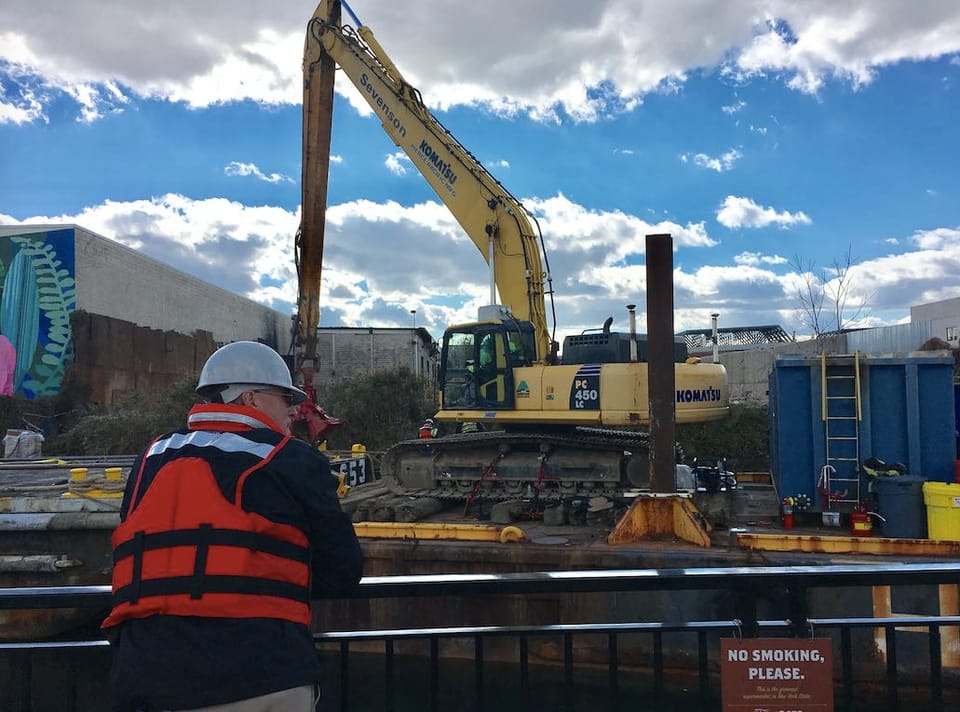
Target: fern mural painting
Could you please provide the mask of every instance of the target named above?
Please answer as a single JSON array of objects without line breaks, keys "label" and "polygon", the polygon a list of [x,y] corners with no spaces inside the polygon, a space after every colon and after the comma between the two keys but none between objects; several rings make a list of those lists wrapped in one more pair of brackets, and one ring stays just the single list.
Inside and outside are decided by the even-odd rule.
[{"label": "fern mural painting", "polygon": [[67,365],[73,358],[73,347],[70,314],[75,308],[75,266],[74,237],[72,229],[11,236],[0,240],[0,357],[0,395],[20,394],[30,399],[55,395],[59,392]]}]

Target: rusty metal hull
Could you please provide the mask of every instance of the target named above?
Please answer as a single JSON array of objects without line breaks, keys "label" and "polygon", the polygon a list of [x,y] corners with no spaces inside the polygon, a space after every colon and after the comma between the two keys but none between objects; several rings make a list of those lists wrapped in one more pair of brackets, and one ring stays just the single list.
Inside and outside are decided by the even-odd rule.
[{"label": "rusty metal hull", "polygon": [[[96,516],[48,515],[25,514],[17,515],[0,515],[0,585],[5,587],[110,584],[111,556],[110,535],[119,520],[117,515]],[[88,609],[75,609],[15,611],[0,611],[0,641],[50,638],[65,633],[99,619],[101,612]]]},{"label": "rusty metal hull", "polygon": [[[0,587],[109,584],[112,567],[110,535],[119,522],[119,491],[102,492],[104,468],[129,465],[129,459],[89,458],[69,463],[57,460],[0,461]],[[104,612],[88,609],[0,611],[0,641],[49,639],[94,624],[102,618]],[[80,480],[78,472],[71,487],[70,466],[86,467],[88,476]]]}]

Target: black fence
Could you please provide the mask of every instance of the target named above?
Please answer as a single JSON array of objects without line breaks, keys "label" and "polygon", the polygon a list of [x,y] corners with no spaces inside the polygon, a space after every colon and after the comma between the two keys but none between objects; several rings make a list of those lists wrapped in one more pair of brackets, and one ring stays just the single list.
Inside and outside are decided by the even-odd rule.
[{"label": "black fence", "polygon": [[[834,662],[832,674],[835,710],[960,710],[960,618],[956,609],[960,579],[960,563],[889,564],[642,570],[566,571],[494,575],[482,574],[367,577],[352,598],[375,605],[376,600],[433,599],[440,608],[449,602],[505,596],[561,596],[574,601],[583,596],[679,595],[683,592],[722,592],[729,606],[717,612],[732,614],[679,621],[585,621],[560,624],[418,627],[354,630],[345,629],[315,635],[324,670],[322,710],[457,710],[666,710],[721,710],[722,706],[720,641],[724,638],[829,638]],[[110,708],[106,685],[110,649],[92,634],[81,640],[0,642],[0,710],[101,710]],[[0,610],[78,608],[105,610],[109,605],[108,586],[0,589]],[[848,602],[852,596],[890,600],[891,594],[906,612],[879,616],[853,616]],[[767,617],[770,589],[781,592],[773,617]],[[942,610],[924,613],[932,597]],[[796,704],[782,709],[808,709]]]}]

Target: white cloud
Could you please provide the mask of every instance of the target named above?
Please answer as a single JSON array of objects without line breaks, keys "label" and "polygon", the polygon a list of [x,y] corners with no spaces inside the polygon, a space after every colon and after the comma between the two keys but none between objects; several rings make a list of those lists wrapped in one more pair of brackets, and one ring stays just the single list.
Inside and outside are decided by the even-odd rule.
[{"label": "white cloud", "polygon": [[237,176],[244,177],[251,176],[256,178],[261,181],[274,184],[283,182],[290,183],[295,182],[291,177],[277,173],[265,174],[256,164],[231,161],[224,169],[224,173],[229,176]]},{"label": "white cloud", "polygon": [[720,173],[731,170],[736,162],[742,157],[742,153],[736,149],[731,149],[717,157],[711,157],[706,154],[701,153],[681,155],[681,161],[685,163],[691,161],[699,167],[706,168]]},{"label": "white cloud", "polygon": [[[716,246],[702,223],[647,222],[636,216],[616,211],[589,210],[562,195],[525,201],[543,226],[556,291],[559,335],[597,327],[610,315],[625,329],[627,303],[646,303],[645,235],[672,233],[675,250],[674,284],[677,330],[708,327],[710,311],[720,311],[727,324],[783,323],[788,330],[795,328],[795,274],[781,255],[744,251],[732,257],[730,262],[685,269],[683,262],[689,250]],[[408,323],[410,309],[417,308],[417,322],[438,336],[448,324],[474,320],[478,305],[488,302],[488,275],[484,258],[444,206],[434,200],[405,206],[395,202],[352,201],[328,207],[321,300],[323,325],[395,326]],[[185,272],[290,314],[297,297],[293,245],[299,215],[277,207],[250,207],[224,199],[193,200],[181,195],[170,194],[144,200],[108,201],[71,215],[37,216],[20,221],[0,214],[0,224],[78,224]],[[955,276],[960,272],[960,226],[920,231],[908,237],[912,249],[856,264],[850,273],[854,299],[865,299],[871,312],[904,311],[912,305],[960,295]]]},{"label": "white cloud", "polygon": [[938,228],[938,229],[923,231],[917,231],[910,238],[911,242],[923,250],[943,250],[960,251],[960,228]]},{"label": "white cloud", "polygon": [[960,8],[953,4],[930,0],[910,5],[851,0],[840,2],[817,0],[813,2],[789,2],[769,3],[764,27],[739,54],[734,63],[738,71],[748,76],[783,71],[791,88],[808,93],[816,93],[828,79],[838,78],[857,88],[872,82],[879,68],[905,60],[923,60],[956,53],[960,39]]},{"label": "white cloud", "polygon": [[737,101],[729,105],[722,106],[721,109],[725,114],[732,115],[741,111],[746,108],[747,105],[745,101],[741,100],[737,100]]},{"label": "white cloud", "polygon": [[[41,81],[18,58],[30,61],[34,58],[24,48],[23,38],[11,33],[0,33],[0,77],[6,76],[6,82],[0,82],[0,125],[9,123],[16,125],[38,121],[46,123],[48,119],[45,110],[49,98],[44,92]],[[6,64],[2,61],[6,55]]]},{"label": "white cloud", "polygon": [[719,223],[731,229],[742,228],[759,228],[776,225],[785,229],[798,224],[811,224],[812,220],[802,211],[794,213],[787,211],[777,212],[774,208],[760,206],[752,200],[747,198],[728,195],[725,199],[721,208],[716,214],[716,218]]},{"label": "white cloud", "polygon": [[293,258],[293,241],[298,221],[298,216],[275,206],[250,207],[220,198],[193,200],[182,195],[168,194],[148,199],[123,202],[109,200],[99,205],[86,208],[74,215],[40,216],[22,220],[23,224],[76,224],[116,241],[173,267],[222,287],[287,312],[296,298],[296,276]]},{"label": "white cloud", "polygon": [[707,233],[703,222],[682,224],[664,220],[654,224],[620,211],[607,211],[591,210],[570,200],[565,195],[560,194],[548,199],[531,198],[524,203],[537,216],[549,248],[579,253],[588,252],[598,247],[611,251],[607,259],[614,261],[620,260],[631,254],[641,254],[645,236],[649,234],[671,234],[676,245],[687,247],[711,247],[717,244]]},{"label": "white cloud", "polygon": [[764,255],[760,253],[752,252],[743,252],[734,256],[734,264],[747,266],[768,265],[784,265],[788,263],[787,259],[779,255]]},{"label": "white cloud", "polygon": [[[406,205],[359,200],[328,206],[321,296],[323,325],[352,325],[393,326],[408,317],[411,303],[418,306],[418,322],[438,335],[448,324],[473,320],[478,306],[489,302],[489,277],[483,253],[473,244],[445,206],[435,201]],[[26,224],[78,224],[195,276],[285,312],[292,312],[297,293],[292,244],[299,218],[296,214],[276,207],[250,207],[224,199],[193,200],[182,195],[170,194],[146,200],[108,201],[73,215],[35,216],[22,221]],[[622,313],[625,300],[637,301],[645,291],[642,265],[638,267],[647,234],[672,233],[676,250],[715,246],[702,223],[682,225],[667,221],[652,223],[622,212],[592,211],[560,195],[546,199],[530,199],[525,203],[537,215],[543,228],[558,297],[568,310],[559,315],[561,328],[573,331],[599,326],[609,313]],[[0,221],[16,224],[16,220],[0,217]]]},{"label": "white cloud", "polygon": [[21,96],[16,103],[10,103],[0,100],[0,124],[23,124],[45,119],[45,113],[42,105],[31,92]]},{"label": "white cloud", "polygon": [[394,175],[401,176],[406,175],[407,171],[407,165],[412,163],[409,158],[402,150],[388,155],[385,160],[384,163],[390,173]]},{"label": "white cloud", "polygon": [[[586,8],[572,0],[532,1],[519,6],[506,0],[477,3],[424,0],[416,4],[370,3],[360,13],[407,78],[433,107],[484,106],[506,115],[525,113],[541,121],[557,122],[563,114],[575,121],[592,121],[638,106],[648,92],[677,92],[691,73],[724,65],[732,77],[779,76],[797,91],[816,92],[826,81],[839,80],[857,87],[871,82],[878,69],[898,62],[949,56],[953,62],[960,47],[960,5],[940,0],[915,0],[911,4],[868,0],[730,0],[705,4],[698,0],[599,0]],[[169,0],[161,5],[135,0],[118,4],[80,0],[36,5],[35,0],[8,0],[0,6],[0,59],[35,74],[41,81],[32,86],[68,92],[74,98],[83,121],[117,110],[133,95],[185,102],[194,108],[241,100],[273,104],[297,104],[301,98],[301,55],[310,6],[291,3],[276,5],[209,0]],[[5,108],[0,120],[23,120],[23,114]],[[428,43],[422,40],[423,27],[435,28]],[[464,41],[462,27],[483,41]],[[70,42],[63,42],[63,27],[71,27]],[[742,101],[721,108],[733,114]],[[4,103],[17,107],[21,100],[8,97]],[[44,114],[49,100],[44,91],[41,100]]]}]

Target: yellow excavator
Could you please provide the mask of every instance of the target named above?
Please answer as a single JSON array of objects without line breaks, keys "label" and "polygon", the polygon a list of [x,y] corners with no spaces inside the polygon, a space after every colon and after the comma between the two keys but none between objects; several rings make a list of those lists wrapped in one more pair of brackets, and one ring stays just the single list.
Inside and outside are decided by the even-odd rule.
[{"label": "yellow excavator", "polygon": [[[648,485],[648,437],[639,429],[649,423],[648,367],[643,360],[644,345],[635,333],[623,334],[604,328],[565,338],[562,355],[548,322],[546,303],[554,294],[538,220],[438,121],[372,35],[343,0],[322,0],[307,26],[304,54],[302,221],[297,240],[301,361],[309,378],[315,357],[335,70],[338,66],[372,108],[390,139],[400,147],[461,225],[490,267],[490,304],[480,308],[477,322],[453,325],[443,335],[439,373],[440,407],[434,419],[455,428],[458,423],[480,423],[480,432],[449,434],[425,443],[419,439],[398,443],[384,455],[381,475],[396,492],[445,497],[468,497],[482,485],[486,496],[606,494]],[[675,364],[676,422],[700,422],[724,417],[729,411],[725,369],[718,363],[701,363],[680,353]]]}]

